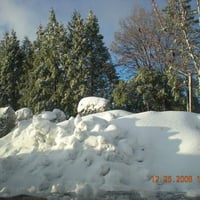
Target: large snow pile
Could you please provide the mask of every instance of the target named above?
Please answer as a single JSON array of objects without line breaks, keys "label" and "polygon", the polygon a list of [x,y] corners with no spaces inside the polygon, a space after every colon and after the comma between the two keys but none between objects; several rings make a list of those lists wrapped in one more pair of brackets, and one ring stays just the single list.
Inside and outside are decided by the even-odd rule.
[{"label": "large snow pile", "polygon": [[58,123],[51,121],[52,112],[46,113],[42,115],[35,116],[31,119],[18,122],[18,126],[11,132],[0,140],[0,196],[10,196],[20,194],[30,194],[50,197],[57,194],[60,199],[68,192],[73,192],[80,196],[88,197],[97,195],[104,191],[131,191],[136,190],[144,197],[150,195],[150,193],[158,191],[183,192],[190,196],[196,196],[200,195],[200,114],[181,112],[147,112],[135,114],[124,111],[115,110],[90,115],[82,117],[78,116],[74,118]]}]

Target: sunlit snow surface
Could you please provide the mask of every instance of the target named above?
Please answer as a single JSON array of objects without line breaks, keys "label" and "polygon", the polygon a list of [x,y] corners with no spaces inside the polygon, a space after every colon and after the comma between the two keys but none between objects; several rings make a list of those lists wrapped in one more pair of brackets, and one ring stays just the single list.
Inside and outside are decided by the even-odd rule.
[{"label": "sunlit snow surface", "polygon": [[[45,118],[40,115],[36,116],[29,120],[25,120],[18,123],[17,127],[8,135],[0,139],[0,196],[11,196],[19,194],[60,195],[70,192],[81,194],[99,194],[104,191],[131,191],[136,190],[144,196],[157,191],[184,192],[189,196],[196,196],[200,195],[200,114],[181,112],[146,112],[137,114],[129,113],[125,111],[117,110],[94,114],[83,117],[78,116],[62,122],[56,123],[49,121],[47,115]],[[187,177],[181,182],[176,181],[181,177]],[[168,182],[163,178],[169,177]],[[53,114],[49,112],[49,119]],[[48,111],[44,114],[48,115]],[[188,181],[192,176],[192,180]]]}]

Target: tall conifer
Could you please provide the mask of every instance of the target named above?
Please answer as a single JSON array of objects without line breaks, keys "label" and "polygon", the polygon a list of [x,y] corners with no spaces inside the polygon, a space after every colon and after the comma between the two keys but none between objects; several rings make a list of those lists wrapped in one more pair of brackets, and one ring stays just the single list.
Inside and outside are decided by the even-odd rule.
[{"label": "tall conifer", "polygon": [[22,57],[21,74],[19,78],[20,79],[19,90],[20,94],[20,98],[18,102],[20,107],[26,107],[30,105],[26,101],[30,99],[27,99],[28,95],[29,97],[30,91],[30,83],[32,78],[33,77],[29,76],[29,72],[31,71],[33,66],[32,63],[32,52],[33,54],[32,47],[32,43],[29,39],[28,37],[25,37],[20,48],[21,48]]},{"label": "tall conifer", "polygon": [[0,43],[0,107],[9,105],[16,109],[18,108],[18,101],[20,97],[19,88],[20,80],[19,78],[21,74],[22,56],[20,48],[19,40],[17,38],[16,33],[13,29],[10,33],[6,32],[3,37],[3,38]]},{"label": "tall conifer", "polygon": [[86,20],[86,32],[87,40],[86,38],[87,44],[87,59],[86,61],[87,65],[86,74],[88,75],[86,79],[87,83],[87,95],[91,95],[102,96],[107,97],[109,92],[108,93],[108,88],[111,88],[112,83],[116,80],[116,76],[114,68],[111,62],[111,58],[108,49],[105,45],[103,40],[103,36],[104,35],[100,34],[100,30],[97,17],[94,15],[92,11],[90,11]]},{"label": "tall conifer", "polygon": [[65,37],[66,32],[64,26],[57,21],[55,15],[54,10],[51,9],[48,23],[44,30],[43,30],[41,26],[38,29],[37,35],[37,39],[34,44],[33,49],[33,69],[30,74],[32,78],[30,86],[33,87],[32,93],[31,93],[29,101],[32,105],[35,112],[40,112],[43,110],[50,110],[56,107],[60,107],[60,93],[58,92],[58,88],[60,83],[60,79],[61,73],[63,69],[65,42]]}]

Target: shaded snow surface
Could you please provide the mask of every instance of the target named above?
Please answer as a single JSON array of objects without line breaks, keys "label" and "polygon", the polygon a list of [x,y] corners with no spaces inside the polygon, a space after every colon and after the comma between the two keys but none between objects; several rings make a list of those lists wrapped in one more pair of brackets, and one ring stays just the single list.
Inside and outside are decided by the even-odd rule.
[{"label": "shaded snow surface", "polygon": [[[196,196],[200,195],[200,181],[197,180],[200,175],[200,114],[181,112],[146,112],[137,114],[129,113],[125,111],[116,110],[114,111],[108,111],[83,117],[78,116],[59,123],[55,123],[48,120],[48,116],[42,119],[41,115],[35,116],[32,119],[19,122],[17,126],[12,132],[0,139],[0,196],[11,196],[19,194],[56,195],[61,196],[66,193],[71,192],[75,193],[80,196],[96,195],[104,191],[139,191],[143,197],[148,196],[152,192],[160,191],[179,192],[183,192],[190,196]],[[190,183],[176,183],[177,176],[192,176]],[[173,180],[167,183],[163,181],[164,176],[171,176]],[[159,182],[153,182],[152,176],[159,176]],[[183,182],[187,182],[186,178]]]}]

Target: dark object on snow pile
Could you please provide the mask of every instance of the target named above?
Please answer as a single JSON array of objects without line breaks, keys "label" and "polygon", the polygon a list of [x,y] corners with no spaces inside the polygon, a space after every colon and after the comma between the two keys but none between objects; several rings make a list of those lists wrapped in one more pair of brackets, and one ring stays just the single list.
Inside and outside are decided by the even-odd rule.
[{"label": "dark object on snow pile", "polygon": [[0,138],[6,135],[15,127],[16,123],[16,118],[15,111],[10,107],[2,107],[4,108],[0,108]]}]

